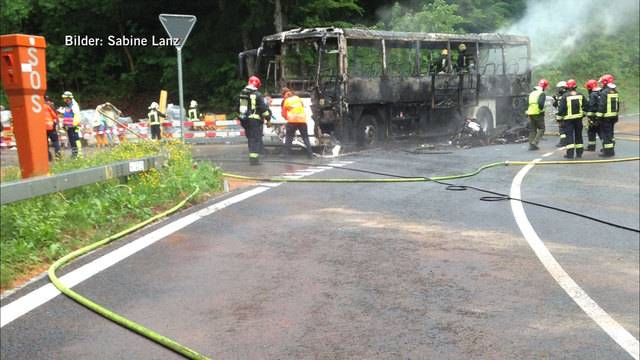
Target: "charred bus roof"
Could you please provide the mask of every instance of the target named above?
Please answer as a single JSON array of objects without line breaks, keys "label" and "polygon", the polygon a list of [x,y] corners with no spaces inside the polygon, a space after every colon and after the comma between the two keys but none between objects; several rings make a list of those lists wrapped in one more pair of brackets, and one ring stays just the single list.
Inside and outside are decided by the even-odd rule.
[{"label": "charred bus roof", "polygon": [[405,41],[446,42],[450,41],[455,42],[477,42],[487,44],[500,44],[523,45],[529,44],[529,38],[525,36],[511,35],[492,33],[468,34],[425,33],[421,32],[403,32],[349,28],[347,29],[327,27],[328,28],[309,28],[303,29],[299,28],[263,37],[263,41],[282,41],[290,39],[329,38],[343,36],[347,39],[360,40],[372,40]]}]

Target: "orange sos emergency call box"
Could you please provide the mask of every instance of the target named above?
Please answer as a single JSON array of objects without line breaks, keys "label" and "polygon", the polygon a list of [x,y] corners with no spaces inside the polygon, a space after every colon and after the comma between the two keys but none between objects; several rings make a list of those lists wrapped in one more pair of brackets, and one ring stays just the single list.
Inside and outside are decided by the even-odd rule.
[{"label": "orange sos emergency call box", "polygon": [[48,174],[49,169],[48,158],[48,146],[45,119],[44,97],[47,86],[46,81],[46,64],[45,51],[46,45],[45,38],[41,36],[18,34],[0,35],[0,71],[3,87],[9,98],[9,105],[12,115],[19,160],[23,178]]}]

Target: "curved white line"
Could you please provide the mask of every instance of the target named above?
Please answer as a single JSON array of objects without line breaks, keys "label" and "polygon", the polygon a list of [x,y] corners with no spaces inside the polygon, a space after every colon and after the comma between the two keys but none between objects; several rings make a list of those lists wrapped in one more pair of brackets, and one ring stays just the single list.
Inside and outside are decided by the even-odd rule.
[{"label": "curved white line", "polygon": [[[515,200],[510,200],[514,217],[520,230],[540,261],[551,275],[562,288],[590,318],[596,322],[608,335],[636,360],[640,357],[640,342],[609,315],[570,277],[553,256],[541,240],[528,220],[522,202]],[[510,194],[512,198],[521,199],[521,185],[526,173],[542,159],[538,158],[519,171],[512,183]]]}]

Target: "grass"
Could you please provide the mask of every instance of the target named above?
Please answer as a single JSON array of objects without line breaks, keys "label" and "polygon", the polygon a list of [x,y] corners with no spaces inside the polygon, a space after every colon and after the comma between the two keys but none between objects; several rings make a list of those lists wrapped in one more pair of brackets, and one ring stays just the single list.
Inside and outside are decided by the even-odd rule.
[{"label": "grass", "polygon": [[[54,166],[51,173],[55,173],[163,153],[168,157],[167,165],[161,169],[156,169],[130,177],[126,184],[112,180],[1,206],[0,219],[0,286],[4,289],[12,287],[15,281],[49,264],[69,252],[122,230],[172,206],[193,191],[196,184],[201,190],[200,195],[193,201],[202,201],[209,193],[221,191],[222,176],[220,170],[207,164],[194,165],[189,146],[177,143],[162,145],[157,143],[146,142],[122,144],[111,151],[96,153],[83,159],[58,161]],[[3,171],[6,175],[15,172]]]}]

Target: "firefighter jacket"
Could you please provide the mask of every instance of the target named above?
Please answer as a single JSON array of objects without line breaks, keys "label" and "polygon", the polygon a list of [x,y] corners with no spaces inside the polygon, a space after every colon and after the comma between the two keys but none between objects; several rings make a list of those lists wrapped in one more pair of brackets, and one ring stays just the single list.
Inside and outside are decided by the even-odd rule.
[{"label": "firefighter jacket", "polygon": [[238,108],[238,115],[244,127],[248,119],[259,120],[266,118],[270,118],[271,113],[262,94],[255,88],[251,86],[246,86],[241,92],[239,96]]},{"label": "firefighter jacket", "polygon": [[194,121],[198,120],[198,107],[190,107],[188,110],[188,116],[187,116],[189,120]]},{"label": "firefighter jacket", "polygon": [[556,120],[568,120],[581,119],[585,116],[583,110],[586,103],[585,96],[575,90],[569,90],[563,94],[562,98],[558,102],[558,111],[556,115]]},{"label": "firefighter jacket", "polygon": [[562,97],[566,91],[567,90],[562,89],[560,90],[559,90],[557,94],[552,97],[553,99],[552,106],[557,109],[559,104],[559,102]]},{"label": "firefighter jacket", "polygon": [[526,114],[530,116],[541,115],[539,114],[544,114],[544,107],[546,96],[543,91],[537,88],[529,94],[528,101],[528,108]]},{"label": "firefighter jacket", "polygon": [[585,115],[591,117],[595,116],[596,111],[597,112],[601,89],[600,88],[596,88],[590,91],[589,92],[589,98],[586,106],[585,107]]},{"label": "firefighter jacket", "polygon": [[166,115],[159,111],[155,109],[152,109],[148,114],[148,119],[149,125],[159,125],[160,123],[160,117],[166,117]]},{"label": "firefighter jacket", "polygon": [[619,95],[616,89],[606,87],[600,91],[600,94],[598,102],[598,106],[596,110],[596,116],[606,118],[614,118],[618,116],[619,108]]},{"label": "firefighter jacket", "polygon": [[306,117],[302,100],[297,96],[294,95],[289,97],[284,100],[282,107],[282,116],[286,119],[288,123],[306,123]]}]

